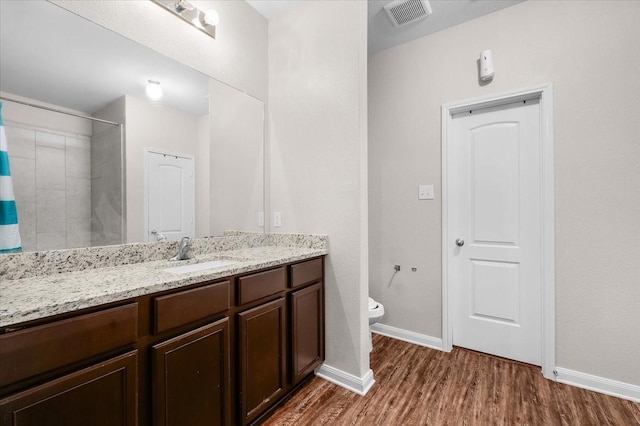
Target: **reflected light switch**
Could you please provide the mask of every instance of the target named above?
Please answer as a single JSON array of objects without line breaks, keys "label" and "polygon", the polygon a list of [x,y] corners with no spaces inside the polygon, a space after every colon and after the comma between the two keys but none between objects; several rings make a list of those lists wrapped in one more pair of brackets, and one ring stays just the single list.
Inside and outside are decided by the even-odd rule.
[{"label": "reflected light switch", "polygon": [[433,185],[419,185],[419,200],[433,200],[434,198],[434,189]]}]

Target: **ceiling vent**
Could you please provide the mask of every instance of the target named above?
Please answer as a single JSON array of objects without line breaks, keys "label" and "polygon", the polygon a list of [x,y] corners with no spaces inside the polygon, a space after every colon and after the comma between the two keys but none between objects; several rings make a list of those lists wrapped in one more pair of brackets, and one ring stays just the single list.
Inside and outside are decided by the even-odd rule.
[{"label": "ceiling vent", "polygon": [[396,0],[384,6],[384,9],[387,15],[395,27],[401,27],[425,18],[429,16],[432,12],[432,10],[428,0]]}]

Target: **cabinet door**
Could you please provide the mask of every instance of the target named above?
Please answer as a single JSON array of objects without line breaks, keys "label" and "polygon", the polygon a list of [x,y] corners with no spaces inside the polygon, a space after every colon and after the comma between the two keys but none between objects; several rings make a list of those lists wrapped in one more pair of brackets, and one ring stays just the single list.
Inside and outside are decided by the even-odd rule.
[{"label": "cabinet door", "polygon": [[283,394],[286,380],[286,371],[285,298],[262,305],[239,314],[239,335],[241,390],[241,413],[244,425],[253,420]]},{"label": "cabinet door", "polygon": [[320,282],[291,294],[291,333],[292,381],[294,385],[304,378],[322,363],[324,352],[323,303],[322,286]]},{"label": "cabinet door", "polygon": [[229,352],[229,322],[226,318],[156,345],[152,349],[152,381],[154,425],[160,426],[171,425],[230,425],[230,375]]},{"label": "cabinet door", "polygon": [[122,425],[133,426],[137,425],[137,393],[136,389],[137,351],[133,351],[123,355],[68,375],[12,396],[0,400],[0,425],[5,426],[118,426]]}]

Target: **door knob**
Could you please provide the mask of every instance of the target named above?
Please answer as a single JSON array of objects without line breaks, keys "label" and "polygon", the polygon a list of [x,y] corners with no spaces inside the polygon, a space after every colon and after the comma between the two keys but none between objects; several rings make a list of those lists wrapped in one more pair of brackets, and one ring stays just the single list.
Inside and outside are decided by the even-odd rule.
[{"label": "door knob", "polygon": [[464,240],[460,238],[457,238],[455,242],[457,246],[462,247],[464,244]]}]

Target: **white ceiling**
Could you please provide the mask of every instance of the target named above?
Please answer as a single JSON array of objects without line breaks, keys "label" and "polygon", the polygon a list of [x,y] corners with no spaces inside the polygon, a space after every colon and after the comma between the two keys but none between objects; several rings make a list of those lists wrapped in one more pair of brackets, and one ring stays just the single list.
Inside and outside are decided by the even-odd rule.
[{"label": "white ceiling", "polygon": [[171,59],[46,1],[10,1],[0,0],[0,91],[41,101],[92,114],[116,99],[126,94],[145,99],[145,88],[149,79],[160,81],[164,93],[160,104],[195,115],[208,114],[208,77]]},{"label": "white ceiling", "polygon": [[[393,0],[368,0],[368,51],[370,55],[392,47],[427,35],[499,10],[524,1],[525,0],[433,0],[429,1],[433,13],[427,18],[400,28],[394,27],[389,20],[382,8]],[[285,12],[293,6],[298,0],[247,0],[256,10],[268,19]],[[332,0],[337,4],[341,0]]]}]

